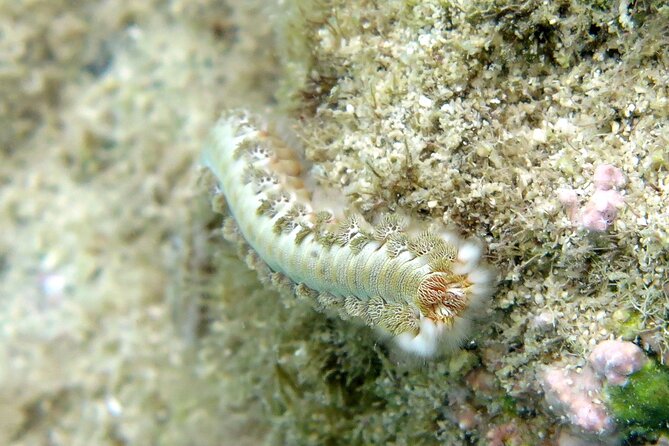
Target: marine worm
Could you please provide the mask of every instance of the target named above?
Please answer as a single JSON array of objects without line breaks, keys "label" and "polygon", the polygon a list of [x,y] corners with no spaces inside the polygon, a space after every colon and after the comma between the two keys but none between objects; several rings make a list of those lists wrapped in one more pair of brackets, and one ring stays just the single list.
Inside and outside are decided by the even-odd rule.
[{"label": "marine worm", "polygon": [[250,263],[269,281],[313,302],[317,308],[346,319],[356,319],[382,332],[404,351],[423,357],[430,357],[458,345],[467,334],[473,315],[478,314],[492,292],[494,275],[482,262],[482,250],[478,243],[464,240],[438,226],[427,228],[410,219],[391,214],[381,215],[375,223],[369,223],[355,211],[341,217],[316,206],[303,180],[303,166],[295,151],[268,129],[261,119],[247,112],[231,112],[219,120],[203,150],[202,162],[212,173],[217,184],[213,189],[214,201],[226,204],[243,243],[250,247]]}]

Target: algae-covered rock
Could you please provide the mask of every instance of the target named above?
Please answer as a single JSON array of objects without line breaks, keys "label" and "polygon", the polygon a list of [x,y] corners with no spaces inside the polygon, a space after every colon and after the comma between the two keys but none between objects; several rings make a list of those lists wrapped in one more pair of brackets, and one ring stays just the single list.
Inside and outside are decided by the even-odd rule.
[{"label": "algae-covered rock", "polygon": [[[341,0],[227,1],[0,1],[0,227],[0,378],[0,444],[39,444],[488,444],[501,441],[541,444],[558,440],[561,420],[545,407],[535,377],[543,365],[556,362],[577,371],[594,344],[621,335],[662,356],[667,350],[669,233],[667,156],[669,95],[668,14],[666,1],[345,1]],[[344,205],[372,219],[381,212],[405,213],[428,222],[438,221],[487,243],[487,261],[496,267],[501,280],[495,297],[459,356],[415,364],[387,349],[368,329],[315,313],[309,306],[264,287],[220,238],[220,218],[208,210],[205,186],[198,184],[197,160],[201,145],[221,110],[237,107],[266,113],[305,156],[309,181],[321,189],[342,191]],[[627,181],[618,191],[625,202],[607,229],[598,234],[573,226],[556,192],[571,188],[583,202],[596,190],[591,180],[598,165],[620,168]],[[611,391],[610,401],[620,423],[651,437],[664,413],[659,399],[667,371],[655,365],[639,374],[639,384]]]},{"label": "algae-covered rock", "polygon": [[650,361],[639,371],[630,376],[627,383],[622,386],[611,384],[606,387],[607,402],[614,416],[626,432],[638,435],[645,434],[656,434],[669,431],[669,369],[654,362]]}]

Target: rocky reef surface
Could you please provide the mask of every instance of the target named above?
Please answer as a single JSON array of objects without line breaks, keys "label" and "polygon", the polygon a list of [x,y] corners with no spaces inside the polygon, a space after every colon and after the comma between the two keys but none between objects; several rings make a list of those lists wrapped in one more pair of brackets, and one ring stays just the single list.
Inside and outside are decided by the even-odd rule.
[{"label": "rocky reef surface", "polygon": [[[0,0],[0,225],[0,379],[0,444],[474,444],[478,445],[665,444],[668,418],[669,302],[669,5],[660,1],[303,1],[132,1]],[[401,212],[440,222],[487,243],[487,261],[498,270],[499,282],[492,303],[463,350],[436,360],[415,363],[387,348],[370,330],[321,314],[262,285],[220,235],[220,218],[211,211],[197,166],[199,148],[222,109],[248,108],[278,123],[303,154],[318,188],[343,191],[345,203],[370,218],[382,212]]]}]

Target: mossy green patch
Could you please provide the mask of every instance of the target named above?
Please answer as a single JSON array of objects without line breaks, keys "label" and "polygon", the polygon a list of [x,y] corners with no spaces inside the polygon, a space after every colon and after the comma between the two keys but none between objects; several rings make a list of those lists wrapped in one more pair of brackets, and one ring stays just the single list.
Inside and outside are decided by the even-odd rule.
[{"label": "mossy green patch", "polygon": [[650,361],[642,370],[630,376],[629,381],[625,386],[608,385],[606,389],[609,405],[619,424],[626,426],[627,434],[651,434],[669,429],[669,369],[654,362]]},{"label": "mossy green patch", "polygon": [[643,328],[644,319],[642,314],[633,310],[623,309],[618,309],[613,314],[608,327],[611,331],[616,333],[624,339],[627,340],[633,340]]}]

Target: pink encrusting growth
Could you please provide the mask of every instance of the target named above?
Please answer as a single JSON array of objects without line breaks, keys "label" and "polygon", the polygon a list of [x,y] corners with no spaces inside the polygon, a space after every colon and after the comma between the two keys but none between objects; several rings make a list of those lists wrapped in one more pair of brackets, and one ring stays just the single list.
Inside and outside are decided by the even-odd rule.
[{"label": "pink encrusting growth", "polygon": [[599,343],[591,353],[589,357],[589,362],[598,374],[605,377],[610,384],[619,385],[626,385],[628,376],[640,370],[648,361],[642,349],[636,345],[630,342],[614,340],[608,340]]},{"label": "pink encrusting growth", "polygon": [[593,175],[594,191],[585,206],[580,206],[577,192],[572,189],[563,189],[558,192],[558,199],[566,208],[571,221],[575,224],[591,231],[603,232],[607,230],[616,218],[619,210],[624,204],[624,197],[618,189],[624,185],[625,178],[621,170],[610,164],[598,165]]},{"label": "pink encrusting growth", "polygon": [[609,190],[623,186],[625,182],[625,178],[621,170],[610,164],[603,164],[596,167],[593,177],[593,180],[596,190]]},{"label": "pink encrusting growth", "polygon": [[612,432],[615,423],[603,405],[599,400],[598,396],[601,390],[601,383],[592,369],[588,367],[583,368],[580,373],[574,370],[555,367],[548,367],[541,377],[542,384],[549,406],[555,411],[564,415],[571,424],[588,433],[600,434]]},{"label": "pink encrusting growth", "polygon": [[615,340],[605,340],[596,345],[589,356],[588,363],[579,371],[559,365],[548,366],[539,377],[548,403],[552,410],[565,416],[571,424],[587,434],[610,434],[615,431],[615,424],[603,402],[602,390],[605,384],[623,386],[627,383],[628,376],[640,370],[647,361],[643,350],[631,342]]}]

